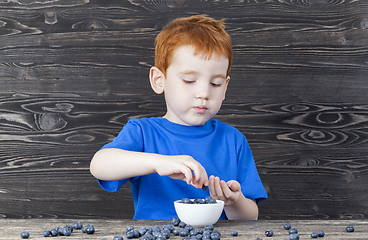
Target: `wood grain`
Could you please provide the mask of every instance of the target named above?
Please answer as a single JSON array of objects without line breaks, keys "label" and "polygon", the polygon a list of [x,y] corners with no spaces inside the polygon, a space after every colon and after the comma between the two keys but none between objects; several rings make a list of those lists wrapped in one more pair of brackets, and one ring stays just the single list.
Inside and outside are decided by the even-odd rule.
[{"label": "wood grain", "polygon": [[89,172],[89,162],[95,152],[114,137],[130,118],[161,116],[166,112],[163,96],[155,95],[148,83],[148,72],[154,61],[154,37],[173,18],[198,14],[206,14],[217,19],[226,18],[226,29],[232,37],[234,56],[230,82],[226,98],[217,118],[236,127],[245,134],[251,146],[260,175],[270,197],[259,205],[261,219],[365,219],[368,215],[367,173],[368,109],[367,81],[368,59],[368,2],[355,0],[313,0],[309,1],[287,0],[240,0],[228,1],[218,0],[148,1],[140,0],[118,1],[71,0],[67,1],[18,1],[0,2],[0,213],[3,218],[131,218],[134,211],[128,183],[118,193],[109,193],[102,190]]}]

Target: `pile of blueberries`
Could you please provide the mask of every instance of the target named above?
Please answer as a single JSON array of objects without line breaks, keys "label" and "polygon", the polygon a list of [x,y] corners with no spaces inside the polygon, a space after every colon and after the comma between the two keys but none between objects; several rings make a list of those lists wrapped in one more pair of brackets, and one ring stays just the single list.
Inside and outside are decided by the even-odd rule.
[{"label": "pile of blueberries", "polygon": [[[159,226],[147,227],[149,228],[143,227],[138,230],[131,226],[126,227],[126,232],[127,230],[126,237],[127,239],[138,238],[141,240],[165,240],[170,238],[171,234],[182,237],[182,240],[220,240],[221,234],[219,231],[215,230],[212,224],[204,226],[204,229],[199,228],[197,229],[190,225],[188,225],[181,221],[178,217],[174,217],[171,221],[171,224]],[[239,234],[234,230],[230,233],[234,236],[236,236]]]},{"label": "pile of blueberries", "polygon": [[180,200],[180,203],[187,204],[215,204],[218,202],[215,199],[210,196],[209,196],[205,198],[204,199],[200,198],[192,200],[188,198],[184,198]]},{"label": "pile of blueberries", "polygon": [[[284,229],[288,230],[289,234],[289,240],[299,240],[298,230],[296,228],[292,228],[290,224],[288,223],[284,225]],[[311,236],[312,238],[323,237],[325,236],[325,234],[322,230],[318,230],[318,231],[311,234]]]},{"label": "pile of blueberries", "polygon": [[[83,227],[83,224],[80,222],[75,222],[71,225],[67,225],[63,227],[56,227],[50,230],[46,230],[41,234],[45,237],[49,237],[50,236],[54,237],[59,236],[70,236],[72,233],[74,229],[81,229],[83,233],[89,234],[93,234],[95,231],[95,229],[93,225],[90,225],[90,224]],[[20,236],[24,239],[29,238],[30,235],[29,232],[24,231],[26,232],[22,232]]]}]

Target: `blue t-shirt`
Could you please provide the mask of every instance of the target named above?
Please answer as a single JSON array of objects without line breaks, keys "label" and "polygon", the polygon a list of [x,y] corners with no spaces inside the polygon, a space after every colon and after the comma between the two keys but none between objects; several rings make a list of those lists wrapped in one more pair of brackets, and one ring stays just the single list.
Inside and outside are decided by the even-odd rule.
[{"label": "blue t-shirt", "polygon": [[[267,194],[259,176],[256,167],[249,145],[244,135],[234,127],[214,119],[201,126],[186,126],[173,123],[161,117],[151,118],[131,119],[113,141],[107,144],[102,148],[116,148],[133,151],[153,153],[168,155],[190,155],[206,169],[208,176],[213,175],[225,181],[236,180],[240,183],[242,192],[246,198],[255,199],[257,203],[267,198]],[[135,214],[134,219],[171,219],[176,216],[173,201],[185,198],[204,198],[210,195],[208,189],[204,191],[189,185],[184,181],[175,179],[155,173],[121,180],[111,181],[98,180],[101,187],[107,191],[114,192],[119,190],[127,181],[131,181],[131,190],[134,202]],[[224,212],[220,219],[226,219]]]}]

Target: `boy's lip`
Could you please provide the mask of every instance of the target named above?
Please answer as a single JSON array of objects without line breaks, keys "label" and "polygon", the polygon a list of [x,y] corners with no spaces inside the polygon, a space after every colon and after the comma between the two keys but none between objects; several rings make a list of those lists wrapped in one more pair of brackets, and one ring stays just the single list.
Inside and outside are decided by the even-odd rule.
[{"label": "boy's lip", "polygon": [[197,113],[204,113],[209,109],[207,107],[203,106],[195,106],[194,109]]}]

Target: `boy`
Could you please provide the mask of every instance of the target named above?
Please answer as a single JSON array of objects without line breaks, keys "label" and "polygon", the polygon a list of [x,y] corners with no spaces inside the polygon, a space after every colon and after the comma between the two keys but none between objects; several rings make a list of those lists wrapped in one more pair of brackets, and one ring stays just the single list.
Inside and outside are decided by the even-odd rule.
[{"label": "boy", "polygon": [[[91,172],[98,180],[102,188],[108,191],[118,191],[125,182],[130,180],[135,210],[134,219],[171,219],[176,216],[173,201],[185,198],[204,198],[209,195],[216,199],[225,201],[224,212],[220,219],[258,219],[258,202],[267,198],[267,194],[258,175],[251,151],[244,135],[233,127],[212,118],[219,110],[224,99],[229,81],[229,74],[232,58],[232,47],[229,35],[225,32],[223,22],[201,15],[185,18],[178,18],[165,27],[158,35],[155,42],[155,66],[150,69],[149,77],[152,89],[158,94],[164,93],[167,111],[163,117],[131,119],[115,139],[106,145],[93,156],[90,168]],[[208,190],[200,190],[204,186],[208,186]]]}]

